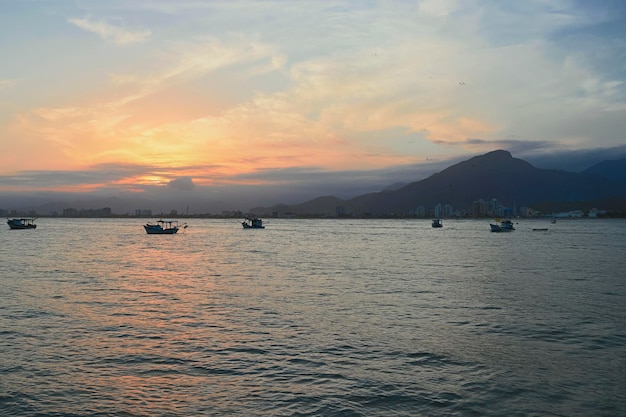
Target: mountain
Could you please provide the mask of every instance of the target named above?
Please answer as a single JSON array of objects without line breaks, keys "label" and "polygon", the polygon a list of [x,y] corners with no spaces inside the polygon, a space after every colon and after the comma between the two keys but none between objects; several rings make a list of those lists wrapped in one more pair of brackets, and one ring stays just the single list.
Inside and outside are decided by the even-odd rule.
[{"label": "mountain", "polygon": [[608,179],[615,180],[626,180],[626,158],[623,159],[603,161],[592,166],[584,171],[582,172],[588,174],[593,174],[601,176]]},{"label": "mountain", "polygon": [[471,210],[474,201],[481,199],[486,200],[497,199],[502,204],[509,207],[531,207],[548,202],[561,202],[566,203],[596,201],[612,198],[626,197],[626,182],[607,178],[593,173],[576,173],[557,170],[540,169],[523,160],[515,158],[507,151],[497,150],[456,164],[423,180],[410,183],[396,190],[390,189],[358,196],[349,200],[341,200],[335,197],[326,197],[294,206],[279,206],[251,209],[255,214],[266,215],[275,212],[284,212],[332,215],[339,213],[356,214],[384,215],[408,213],[421,206],[430,211],[437,204],[450,204],[456,209]]},{"label": "mountain", "polygon": [[399,189],[407,185],[406,183],[402,182],[398,182],[385,187],[383,191],[394,191]]},{"label": "mountain", "polygon": [[267,208],[259,207],[251,209],[249,212],[260,215],[271,215],[275,212],[286,214],[300,215],[324,213],[336,213],[336,208],[343,206],[347,203],[343,200],[333,196],[325,196],[323,197],[319,197],[304,203],[292,205],[280,204]]}]

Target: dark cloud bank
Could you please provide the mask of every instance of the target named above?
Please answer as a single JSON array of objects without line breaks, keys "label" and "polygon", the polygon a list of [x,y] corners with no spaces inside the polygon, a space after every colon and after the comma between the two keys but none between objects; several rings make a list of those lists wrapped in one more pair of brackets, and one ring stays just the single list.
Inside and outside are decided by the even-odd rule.
[{"label": "dark cloud bank", "polygon": [[[327,172],[314,167],[264,170],[253,174],[236,176],[228,179],[229,183],[208,187],[196,185],[192,177],[184,176],[174,178],[165,186],[137,186],[142,192],[130,192],[123,189],[109,188],[86,193],[24,192],[7,192],[0,194],[0,210],[35,210],[40,214],[60,213],[66,207],[87,209],[109,207],[117,214],[133,213],[139,209],[150,209],[156,214],[176,210],[180,213],[200,214],[209,213],[218,214],[224,211],[246,211],[252,207],[300,203],[320,196],[331,195],[344,199],[423,179],[452,165],[476,155],[468,155],[463,157],[439,161],[429,161],[423,164],[405,165],[380,170]],[[514,157],[523,159],[538,168],[579,172],[601,161],[626,158],[626,145],[614,147],[571,151],[544,151],[542,142],[529,143],[502,140],[499,145],[507,145]],[[82,172],[64,171],[32,171],[0,177],[0,187],[53,187],[63,185],[97,184],[103,181],[113,181],[130,175],[153,171],[154,167],[110,164]],[[268,185],[235,185],[245,180],[252,180]]]}]

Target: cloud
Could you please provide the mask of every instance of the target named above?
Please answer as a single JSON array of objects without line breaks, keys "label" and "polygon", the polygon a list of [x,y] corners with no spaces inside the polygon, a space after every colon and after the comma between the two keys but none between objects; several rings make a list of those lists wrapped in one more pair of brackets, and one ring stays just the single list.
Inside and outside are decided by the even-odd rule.
[{"label": "cloud", "polygon": [[94,20],[87,18],[69,18],[68,22],[84,30],[97,34],[103,39],[112,41],[117,44],[124,45],[142,42],[151,36],[151,31],[147,30],[134,31],[130,31],[120,27],[113,25],[102,20]]},{"label": "cloud", "polygon": [[[225,174],[223,172],[211,174],[211,170],[219,169],[219,167],[203,166],[187,166],[169,169],[152,165],[134,164],[100,164],[81,170],[27,170],[8,175],[0,175],[0,192],[21,192],[25,190],[36,190],[40,192],[88,192],[97,193],[138,192],[155,197],[164,196],[164,190],[202,192],[208,190],[216,190],[236,200],[241,200],[246,194],[260,199],[261,190],[269,196],[263,202],[268,203],[272,196],[280,195],[284,198],[313,198],[319,193],[333,193],[343,197],[350,197],[362,193],[379,190],[397,181],[409,181],[419,179],[431,174],[444,167],[446,160],[432,163],[400,165],[383,169],[361,170],[336,170],[330,171],[320,166],[257,169],[252,172]],[[196,172],[201,185],[197,185],[191,175],[184,174]]]},{"label": "cloud", "polygon": [[[279,203],[296,204],[324,195],[334,195],[340,198],[347,199],[370,192],[378,192],[395,183],[407,183],[421,180],[458,162],[468,159],[477,154],[467,154],[463,156],[413,164],[398,165],[382,169],[360,170],[337,170],[331,171],[319,166],[262,169],[254,172],[217,177],[218,181],[212,185],[195,185],[192,177],[184,173],[196,170],[206,171],[205,167],[189,166],[167,171],[154,166],[126,164],[102,164],[80,171],[23,171],[9,176],[0,174],[0,194],[4,208],[17,207],[23,197],[32,196],[41,204],[62,200],[83,200],[83,204],[73,206],[92,208],[110,206],[119,214],[139,208],[149,208],[168,211],[173,208],[183,210],[189,205],[191,213],[218,213],[222,210],[247,210],[252,207],[273,205]],[[615,147],[568,151],[538,151],[543,144],[537,143],[537,153],[524,156],[513,152],[514,157],[523,159],[540,168],[580,171],[602,160],[626,157],[626,145]]]},{"label": "cloud", "polygon": [[0,90],[4,88],[7,88],[12,86],[15,85],[15,80],[7,79],[0,79]]},{"label": "cloud", "polygon": [[619,146],[585,149],[559,149],[548,152],[528,152],[519,156],[539,168],[552,169],[558,169],[566,171],[579,172],[584,170],[601,161],[622,159],[626,158],[626,145],[617,145]]},{"label": "cloud", "polygon": [[[330,7],[322,2],[219,2],[166,5],[159,2],[131,2],[113,11],[130,8],[142,27],[156,27],[154,16],[167,28],[167,41],[156,38],[137,49],[103,48],[100,65],[89,76],[107,74],[109,85],[97,86],[104,95],[63,91],[62,99],[40,101],[29,114],[23,113],[11,133],[16,144],[30,138],[29,149],[42,150],[43,157],[9,161],[16,167],[79,167],[107,161],[132,161],[150,166],[141,179],[128,177],[128,184],[163,186],[184,175],[194,179],[196,186],[231,181],[234,174],[250,174],[249,183],[262,169],[288,169],[299,166],[317,166],[334,174],[344,170],[377,170],[466,153],[505,148],[515,153],[546,152],[589,146],[585,142],[605,146],[623,139],[624,84],[615,64],[623,54],[623,42],[598,42],[594,28],[608,18],[598,5],[583,11],[570,1],[549,2],[533,0],[521,3],[441,1],[407,2],[369,2],[358,6]],[[69,19],[70,23],[119,44],[148,39],[150,31],[128,30],[104,20],[89,17]],[[209,161],[214,165],[204,173],[173,170],[180,168]],[[93,15],[112,11],[110,6],[91,6]],[[165,6],[168,16],[158,11]]]},{"label": "cloud", "polygon": [[159,55],[162,61],[147,70],[142,69],[138,72],[110,73],[109,78],[116,85],[133,85],[141,87],[150,87],[149,92],[183,82],[192,82],[224,68],[232,68],[237,70],[246,65],[258,65],[252,73],[243,75],[250,76],[281,68],[286,63],[286,57],[276,51],[276,47],[260,41],[255,36],[241,35],[223,35],[222,37],[210,36],[196,37],[191,40],[170,42]]},{"label": "cloud", "polygon": [[534,152],[541,152],[554,151],[559,149],[559,145],[549,141],[535,140],[509,138],[505,139],[498,139],[488,140],[476,138],[469,138],[462,141],[454,142],[436,141],[436,143],[451,146],[459,146],[465,149],[471,149],[476,152],[488,152],[495,149],[505,149],[514,154],[520,154],[522,155]]},{"label": "cloud", "polygon": [[17,190],[26,189],[49,190],[61,189],[66,190],[73,189],[77,189],[81,186],[87,186],[87,188],[100,187],[117,182],[125,178],[143,175],[147,172],[154,171],[152,167],[142,165],[122,164],[103,164],[94,166],[88,169],[80,170],[25,170],[9,175],[0,175],[0,189],[5,190]]},{"label": "cloud", "polygon": [[192,190],[196,187],[191,177],[185,177],[187,176],[183,177],[179,177],[172,180],[168,183],[168,187],[172,188],[172,189],[188,191]]},{"label": "cloud", "polygon": [[454,12],[460,8],[460,3],[456,0],[423,0],[419,3],[418,10],[422,13],[438,17],[444,17]]}]

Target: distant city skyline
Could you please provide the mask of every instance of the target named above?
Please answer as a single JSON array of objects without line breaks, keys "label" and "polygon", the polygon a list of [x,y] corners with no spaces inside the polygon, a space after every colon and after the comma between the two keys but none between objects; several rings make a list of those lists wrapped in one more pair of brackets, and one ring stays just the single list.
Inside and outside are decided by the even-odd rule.
[{"label": "distant city skyline", "polygon": [[598,161],[626,156],[626,76],[622,58],[626,52],[626,3],[616,0],[576,0],[511,2],[430,0],[384,2],[237,0],[178,1],[152,0],[89,2],[35,0],[4,2],[0,22],[0,53],[6,58],[0,70],[0,206],[120,199],[157,204],[191,206],[194,211],[244,210],[252,206],[303,201],[324,193],[347,198],[402,182],[417,181],[463,159],[495,149],[505,149],[539,167],[580,170]]}]

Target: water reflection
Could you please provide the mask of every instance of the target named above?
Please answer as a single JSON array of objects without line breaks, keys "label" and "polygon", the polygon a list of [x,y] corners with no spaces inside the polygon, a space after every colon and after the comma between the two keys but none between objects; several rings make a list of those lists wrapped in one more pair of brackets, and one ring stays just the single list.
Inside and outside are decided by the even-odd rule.
[{"label": "water reflection", "polygon": [[[261,408],[268,414],[291,414],[295,408],[313,414],[356,413],[366,409],[368,415],[390,415],[401,403],[406,414],[427,414],[444,409],[454,414],[506,414],[521,404],[530,404],[527,414],[558,413],[572,416],[571,410],[585,409],[583,403],[606,399],[592,387],[600,386],[608,393],[619,393],[605,381],[618,381],[625,365],[605,357],[619,357],[624,348],[625,285],[619,272],[626,266],[622,257],[615,256],[626,244],[622,234],[609,244],[603,242],[616,228],[604,235],[570,227],[567,232],[525,233],[522,224],[514,234],[490,234],[487,223],[448,220],[443,230],[432,229],[429,221],[272,221],[264,231],[244,231],[238,221],[190,220],[188,229],[176,235],[146,235],[141,220],[42,219],[36,237],[0,235],[5,262],[2,266],[0,365],[3,378],[16,394],[10,402],[24,407],[21,414],[36,414],[27,398],[34,398],[47,411],[87,414],[96,409],[103,413],[197,415],[208,412],[250,415]],[[558,401],[547,404],[539,393],[546,387]],[[579,261],[586,253],[601,265]],[[587,399],[577,399],[573,391],[586,392]],[[580,250],[590,244],[594,250]]]}]

